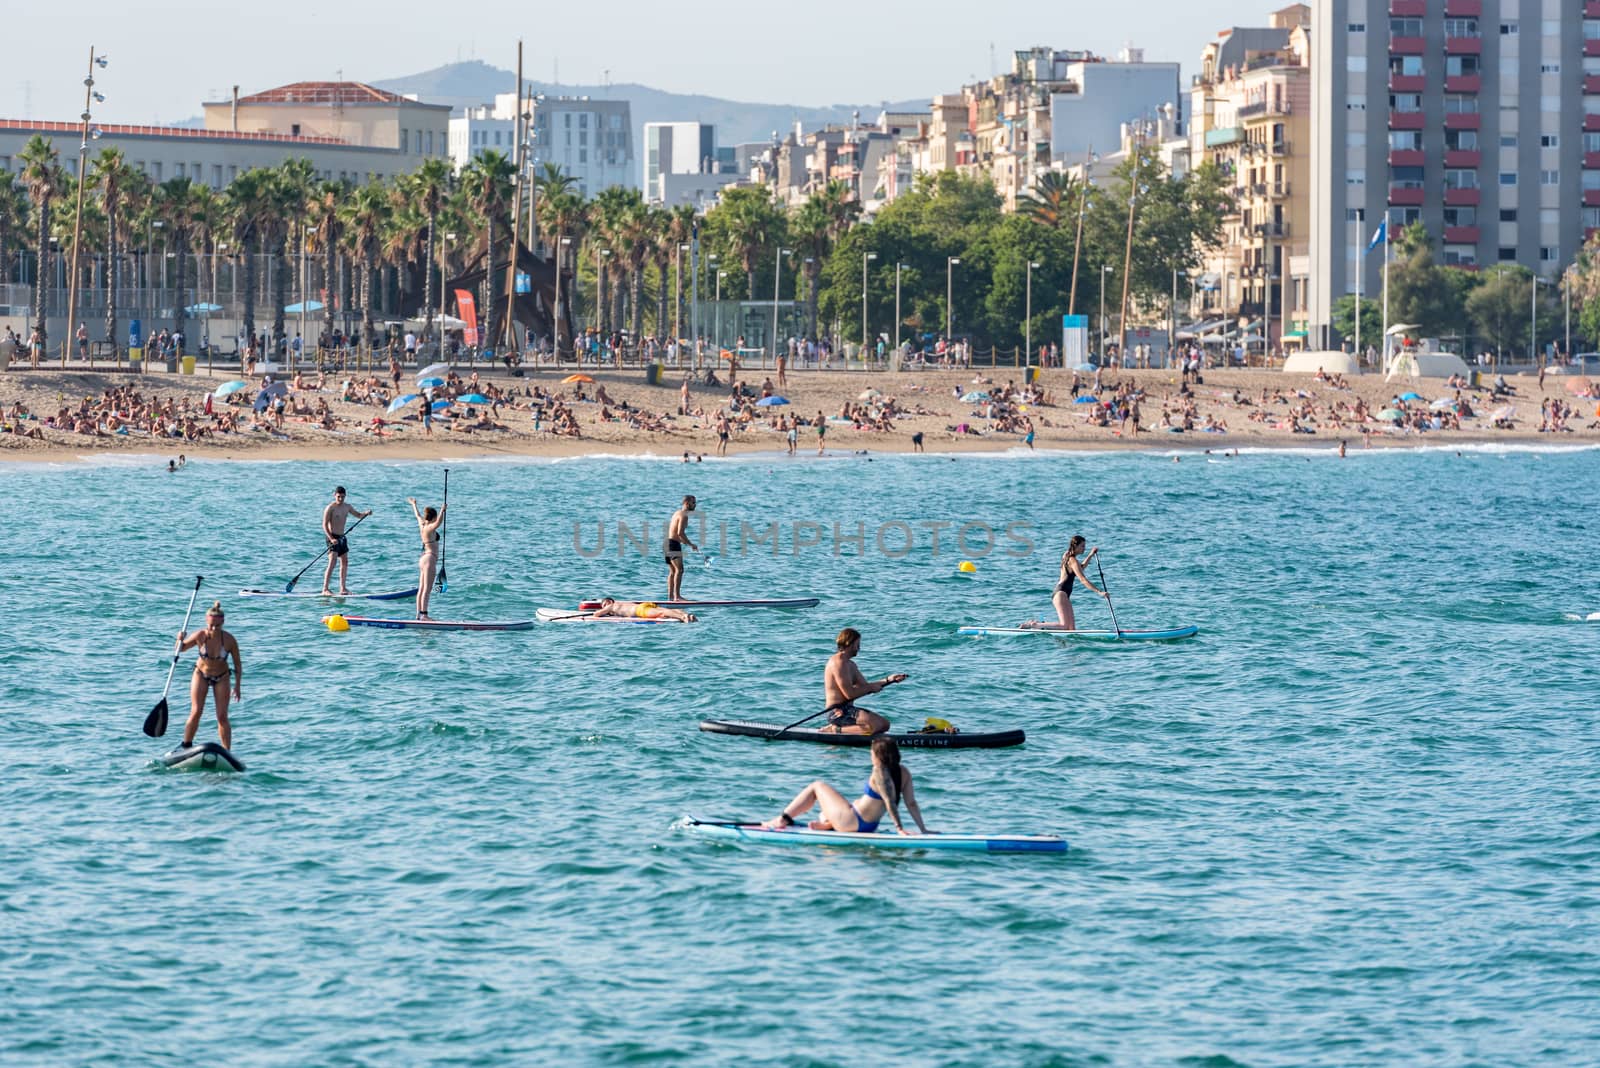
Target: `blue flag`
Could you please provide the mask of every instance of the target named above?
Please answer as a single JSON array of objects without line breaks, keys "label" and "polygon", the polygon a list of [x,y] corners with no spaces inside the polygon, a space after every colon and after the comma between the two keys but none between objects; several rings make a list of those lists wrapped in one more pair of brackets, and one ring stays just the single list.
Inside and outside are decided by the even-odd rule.
[{"label": "blue flag", "polygon": [[1370,253],[1373,249],[1387,241],[1387,216],[1385,218],[1375,232],[1365,251]]}]

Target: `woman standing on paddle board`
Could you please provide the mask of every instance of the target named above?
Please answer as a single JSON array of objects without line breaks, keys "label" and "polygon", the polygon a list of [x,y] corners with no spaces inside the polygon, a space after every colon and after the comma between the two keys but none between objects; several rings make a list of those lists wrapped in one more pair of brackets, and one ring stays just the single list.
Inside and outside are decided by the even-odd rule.
[{"label": "woman standing on paddle board", "polygon": [[[228,718],[229,700],[229,673],[228,658],[232,658],[232,698],[241,698],[242,667],[239,650],[234,636],[223,630],[224,614],[219,602],[214,602],[206,614],[206,627],[189,635],[178,633],[176,652],[180,653],[191,647],[198,647],[198,657],[191,685],[191,710],[184,729],[182,748],[193,747],[208,692],[213,694],[220,741],[224,749],[231,749],[231,726]],[[165,730],[164,716],[161,730]]]},{"label": "woman standing on paddle board", "polygon": [[805,815],[814,807],[819,807],[823,818],[809,823],[810,829],[873,834],[886,814],[890,816],[898,832],[903,835],[910,834],[903,825],[898,810],[902,798],[921,834],[933,834],[925,825],[915,798],[911,772],[902,766],[898,746],[890,738],[874,738],[871,746],[872,768],[860,798],[852,803],[837,790],[822,780],[815,780],[800,792],[784,809],[776,819],[763,825],[774,830],[793,826],[797,817]]},{"label": "woman standing on paddle board", "polygon": [[[1060,629],[1075,630],[1075,619],[1071,598],[1074,581],[1080,581],[1088,589],[1099,596],[1106,597],[1105,592],[1094,586],[1087,576],[1084,567],[1098,552],[1098,547],[1089,551],[1088,555],[1080,559],[1086,547],[1086,540],[1080,535],[1074,535],[1061,559],[1058,581],[1053,594],[1053,604],[1058,614]],[[1035,627],[1052,628],[1051,624],[1042,624],[1035,620],[1030,620],[1022,624],[1023,627]]]},{"label": "woman standing on paddle board", "polygon": [[416,620],[430,620],[428,609],[439,558],[440,528],[444,521],[444,508],[436,510],[431,506],[420,512],[415,498],[407,498],[418,521],[423,551],[419,559],[419,584],[416,601]]}]

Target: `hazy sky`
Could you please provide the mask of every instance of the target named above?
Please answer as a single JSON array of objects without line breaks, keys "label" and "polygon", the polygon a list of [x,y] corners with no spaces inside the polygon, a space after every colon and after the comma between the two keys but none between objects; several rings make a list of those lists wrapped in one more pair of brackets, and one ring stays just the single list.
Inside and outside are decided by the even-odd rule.
[{"label": "hazy sky", "polygon": [[104,122],[163,123],[199,114],[202,100],[223,98],[234,82],[246,93],[298,80],[382,80],[472,57],[512,69],[519,35],[525,42],[525,73],[531,77],[570,83],[627,82],[743,100],[818,105],[926,97],[991,73],[990,46],[1002,70],[1011,51],[1036,44],[1090,49],[1110,57],[1130,41],[1152,60],[1177,60],[1192,72],[1204,43],[1229,24],[1262,25],[1274,4],[1253,5],[1242,0],[1147,0],[1127,4],[1009,0],[891,0],[800,0],[790,3],[713,3],[706,0],[606,0],[553,4],[516,0],[474,0],[456,5],[414,0],[273,0],[235,5],[195,0],[8,0],[10,37],[0,69],[0,118],[74,119],[82,108],[82,78],[91,44],[112,60],[96,85],[108,98],[94,116]]}]

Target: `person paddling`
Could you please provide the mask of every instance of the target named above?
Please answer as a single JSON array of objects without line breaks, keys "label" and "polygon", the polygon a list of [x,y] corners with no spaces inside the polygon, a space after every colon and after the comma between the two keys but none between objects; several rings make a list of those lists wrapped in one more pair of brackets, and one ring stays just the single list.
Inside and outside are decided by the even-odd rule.
[{"label": "person paddling", "polygon": [[874,833],[887,813],[901,835],[910,835],[903,824],[898,810],[902,799],[922,835],[935,833],[925,825],[915,796],[912,775],[901,763],[899,748],[894,741],[880,736],[871,743],[872,768],[860,798],[852,803],[836,789],[820,779],[809,784],[786,806],[776,819],[763,825],[774,830],[789,827],[815,807],[819,807],[822,818],[808,824],[812,830],[830,830],[851,833]]},{"label": "person paddling", "polygon": [[439,559],[440,529],[444,521],[446,505],[437,510],[430,506],[420,511],[415,497],[408,499],[418,523],[422,546],[422,552],[418,562],[419,570],[419,584],[416,601],[416,620],[429,620],[428,609]]},{"label": "person paddling", "polygon": [[605,598],[600,603],[600,607],[592,612],[593,617],[612,617],[675,621],[680,622],[697,622],[696,617],[689,613],[675,609],[663,607],[654,602],[621,601],[611,598]]},{"label": "person paddling", "polygon": [[1087,541],[1080,535],[1074,535],[1061,559],[1058,581],[1053,594],[1053,604],[1058,612],[1059,624],[1040,623],[1036,620],[1025,621],[1021,626],[1029,628],[1074,630],[1075,626],[1075,617],[1071,601],[1071,595],[1075,579],[1098,596],[1107,597],[1105,591],[1094,586],[1084,571],[1084,566],[1098,554],[1098,547],[1089,551],[1087,557],[1083,556]]},{"label": "person paddling", "polygon": [[855,628],[845,628],[836,637],[836,652],[829,660],[825,669],[824,678],[827,724],[820,729],[825,732],[873,735],[888,731],[890,724],[889,719],[867,709],[855,707],[854,701],[861,697],[880,692],[889,686],[905,681],[908,676],[903,673],[891,674],[876,682],[867,682],[853,659],[860,652],[861,635]]},{"label": "person paddling", "polygon": [[361,519],[371,516],[371,511],[359,512],[346,502],[346,487],[336,486],[334,493],[334,500],[325,508],[322,519],[322,528],[328,543],[328,557],[321,592],[324,596],[331,595],[330,584],[334,566],[338,563],[340,571],[339,596],[348,596],[348,542],[345,534],[347,521],[353,515]]},{"label": "person paddling", "polygon": [[193,747],[208,693],[213,694],[219,735],[222,747],[231,749],[231,725],[228,717],[229,703],[229,673],[228,657],[232,659],[232,698],[236,700],[241,698],[242,666],[238,645],[233,635],[223,629],[224,614],[219,602],[214,601],[206,616],[206,626],[190,635],[178,632],[175,652],[180,653],[191,647],[198,648],[198,657],[191,685],[191,710],[184,727],[182,748]]},{"label": "person paddling", "polygon": [[688,516],[696,509],[696,497],[686,494],[679,509],[675,511],[669,520],[664,549],[664,559],[668,569],[668,601],[681,600],[681,584],[684,572],[683,553],[684,544],[698,552],[699,548],[687,536]]}]

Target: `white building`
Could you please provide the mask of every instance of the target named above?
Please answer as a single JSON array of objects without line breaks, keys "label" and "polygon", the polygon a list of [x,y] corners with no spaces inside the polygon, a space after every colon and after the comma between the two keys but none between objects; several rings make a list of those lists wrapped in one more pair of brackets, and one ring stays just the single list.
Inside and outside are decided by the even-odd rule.
[{"label": "white building", "polygon": [[1129,48],[1113,63],[1096,61],[1068,62],[1062,74],[1070,89],[1052,92],[1050,100],[1050,140],[1052,161],[1067,164],[1081,163],[1091,146],[1103,146],[1097,151],[1120,145],[1123,124],[1145,118],[1156,119],[1165,104],[1180,110],[1169,116],[1181,124],[1183,100],[1179,90],[1179,63],[1145,63],[1142,50]]},{"label": "white building", "polygon": [[[576,188],[587,197],[611,186],[633,187],[634,161],[630,104],[626,101],[595,100],[587,96],[552,96],[537,94],[523,102],[531,118],[530,159],[536,166],[551,162],[576,181]],[[513,153],[518,99],[515,93],[498,94],[492,105],[469,108],[464,115],[450,118],[450,155],[458,168],[484,152],[493,149],[510,157]]]}]

